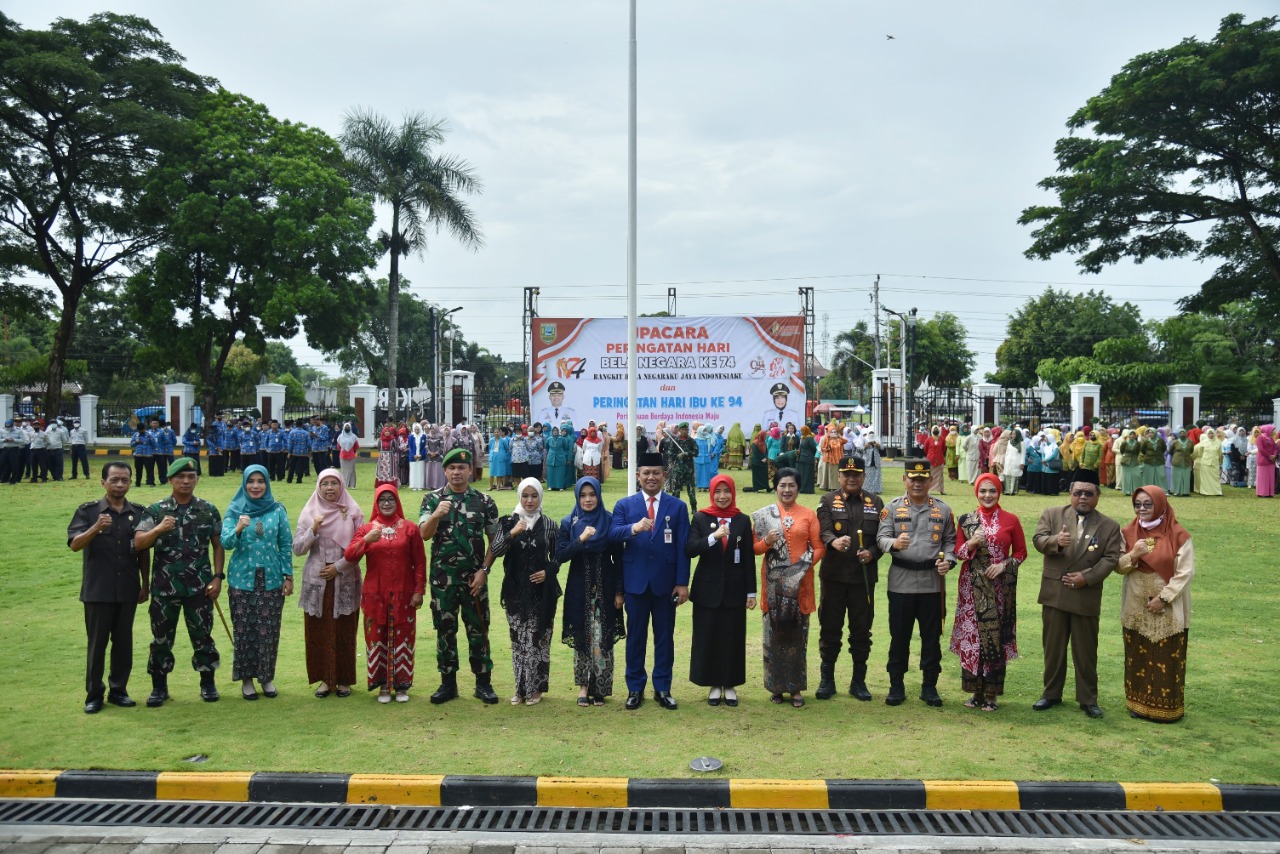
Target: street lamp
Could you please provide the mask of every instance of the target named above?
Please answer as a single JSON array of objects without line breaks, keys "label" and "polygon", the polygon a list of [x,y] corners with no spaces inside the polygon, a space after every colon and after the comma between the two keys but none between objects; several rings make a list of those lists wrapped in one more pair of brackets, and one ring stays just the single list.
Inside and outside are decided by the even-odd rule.
[{"label": "street lamp", "polygon": [[433,336],[433,408],[436,414],[435,423],[440,424],[442,418],[440,389],[441,375],[439,368],[440,358],[440,328],[443,321],[456,312],[461,311],[464,307],[457,307],[443,312],[435,312]]},{"label": "street lamp", "polygon": [[[899,319],[900,323],[900,366],[902,373],[902,382],[905,386],[902,399],[903,403],[900,422],[903,431],[901,448],[904,454],[909,454],[912,446],[912,438],[911,411],[909,407],[911,392],[911,385],[907,367],[907,339],[908,315],[882,306],[883,311]],[[889,363],[892,368],[891,357]]]}]

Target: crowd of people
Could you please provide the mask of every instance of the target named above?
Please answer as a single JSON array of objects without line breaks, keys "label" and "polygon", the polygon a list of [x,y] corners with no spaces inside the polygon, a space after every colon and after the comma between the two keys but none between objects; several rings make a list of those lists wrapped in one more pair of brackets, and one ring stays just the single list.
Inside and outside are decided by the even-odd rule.
[{"label": "crowd of people", "polygon": [[[214,610],[224,581],[229,590],[234,677],[245,700],[276,696],[275,668],[284,601],[295,592],[292,556],[306,556],[297,592],[304,615],[307,677],[318,698],[349,696],[357,685],[357,612],[364,618],[365,687],[381,702],[408,702],[415,680],[417,616],[429,604],[439,678],[431,703],[458,698],[459,626],[465,633],[476,699],[494,704],[489,575],[499,562],[503,578],[495,584],[510,634],[513,705],[536,706],[551,686],[550,652],[556,629],[572,651],[579,707],[601,706],[614,692],[614,647],[625,639],[626,709],[639,709],[650,687],[659,707],[673,710],[675,609],[693,603],[688,681],[707,689],[708,704],[736,706],[746,678],[747,611],[761,611],[764,685],[771,702],[805,706],[810,618],[818,614],[820,677],[814,697],[831,700],[845,635],[852,661],[848,694],[871,701],[867,678],[881,558],[887,557],[888,706],[905,703],[908,663],[918,635],[921,702],[939,707],[947,574],[960,567],[949,649],[958,657],[966,708],[996,711],[1008,666],[1018,655],[1015,584],[1029,551],[1021,523],[999,500],[1022,487],[1055,495],[1063,482],[1071,503],[1044,511],[1030,544],[1045,556],[1038,600],[1043,609],[1044,690],[1032,707],[1040,712],[1062,703],[1070,647],[1079,707],[1100,718],[1096,665],[1102,583],[1114,571],[1125,576],[1122,615],[1127,706],[1135,717],[1168,722],[1182,717],[1192,553],[1190,537],[1177,521],[1155,462],[1126,484],[1130,440],[1153,444],[1160,431],[1124,430],[1104,441],[1097,430],[1059,437],[1052,432],[938,427],[920,438],[926,456],[905,461],[901,496],[883,501],[879,443],[873,431],[835,424],[813,431],[715,430],[683,423],[636,432],[639,491],[606,508],[601,480],[627,436],[600,426],[500,429],[489,444],[492,492],[519,474],[509,514],[481,489],[483,437],[477,429],[389,424],[379,433],[374,500],[366,515],[347,492],[353,479],[325,453],[314,490],[294,525],[271,493],[272,466],[240,448],[241,487],[224,512],[194,495],[199,473],[195,457],[177,457],[162,471],[172,495],[143,508],[126,500],[136,472],[116,461],[103,467],[103,499],[80,506],[67,532],[71,549],[84,552],[84,600],[90,648],[85,711],[133,703],[127,692],[133,610],[150,598],[149,707],[167,701],[178,617],[185,621],[204,700],[218,700]],[[1108,479],[1107,444],[1118,445],[1113,483],[1132,497],[1135,518],[1124,529],[1095,508]],[[775,498],[750,516],[737,510],[735,479],[716,470],[720,457],[753,467],[753,487]],[[544,490],[560,488],[573,464],[574,510],[558,521],[543,513]],[[934,488],[963,479],[972,485],[976,507],[957,516]],[[401,488],[424,491],[415,521],[402,507]],[[1258,459],[1275,461],[1270,430],[1258,430]],[[816,511],[798,501],[816,482],[825,486]],[[1051,486],[1043,462],[1055,456],[1065,461]],[[1043,478],[1032,480],[1026,458],[1038,460]],[[1166,449],[1196,457],[1177,437]],[[703,481],[710,501],[696,507]]]},{"label": "crowd of people", "polygon": [[78,419],[50,419],[47,424],[39,419],[20,416],[5,422],[0,434],[0,484],[16,484],[25,480],[31,483],[52,481],[59,482],[64,479],[66,458],[69,451],[71,464],[70,480],[75,480],[82,470],[84,479],[89,479],[88,452],[88,433],[81,425]]}]

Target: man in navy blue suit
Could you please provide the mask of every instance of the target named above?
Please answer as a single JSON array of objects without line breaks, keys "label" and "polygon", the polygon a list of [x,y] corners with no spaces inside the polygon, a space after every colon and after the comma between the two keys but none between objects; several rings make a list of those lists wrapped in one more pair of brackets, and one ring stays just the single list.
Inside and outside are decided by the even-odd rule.
[{"label": "man in navy blue suit", "polygon": [[645,669],[648,627],[652,619],[654,656],[653,683],[656,701],[663,709],[676,710],[677,704],[670,692],[674,657],[674,632],[676,608],[687,600],[690,564],[685,548],[689,527],[689,513],[686,505],[676,497],[663,492],[664,470],[661,453],[644,453],[638,459],[637,478],[641,491],[618,501],[614,506],[609,541],[624,543],[623,566],[624,603],[627,617],[626,678],[629,693],[625,705],[628,710],[638,709],[642,703],[648,674]]}]

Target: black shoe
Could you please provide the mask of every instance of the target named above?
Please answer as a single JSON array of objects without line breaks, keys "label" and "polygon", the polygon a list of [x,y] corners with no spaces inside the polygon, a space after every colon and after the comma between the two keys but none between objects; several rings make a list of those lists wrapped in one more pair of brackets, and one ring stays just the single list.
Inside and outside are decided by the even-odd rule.
[{"label": "black shoe", "polygon": [[117,692],[109,692],[107,696],[107,702],[113,705],[124,708],[130,708],[134,707],[138,704],[123,691]]},{"label": "black shoe", "polygon": [[885,699],[886,705],[893,706],[901,705],[905,700],[905,690],[902,682],[892,682],[888,693]]},{"label": "black shoe", "polygon": [[919,698],[931,707],[942,707],[943,701],[937,692],[936,686],[930,685],[926,685],[921,688]]},{"label": "black shoe", "polygon": [[476,682],[476,686],[473,692],[473,696],[480,700],[485,704],[497,704],[498,698],[492,688],[489,675],[477,675]]},{"label": "black shoe", "polygon": [[656,701],[661,708],[668,710],[675,710],[678,708],[677,703],[669,692],[664,692],[656,691],[654,696]]},{"label": "black shoe", "polygon": [[429,702],[433,704],[442,704],[458,697],[458,692],[455,684],[441,684],[435,692],[429,697]]},{"label": "black shoe", "polygon": [[215,676],[213,671],[200,672],[200,696],[203,701],[212,703],[219,701],[220,695],[216,687]]},{"label": "black shoe", "polygon": [[819,700],[825,700],[829,699],[835,695],[836,691],[834,680],[834,663],[821,662],[820,665],[820,682],[816,689],[814,697]]},{"label": "black shoe", "polygon": [[853,680],[850,684],[848,692],[854,698],[861,701],[868,701],[872,700],[872,696],[867,687],[864,681]]},{"label": "black shoe", "polygon": [[1087,704],[1081,703],[1080,707],[1088,717],[1097,719],[1105,716],[1103,711],[1097,704]]},{"label": "black shoe", "polygon": [[164,702],[169,699],[169,694],[167,688],[167,676],[163,675],[152,675],[153,686],[153,690],[146,700],[146,706],[150,708],[154,708],[162,706]]},{"label": "black shoe", "polygon": [[1035,711],[1044,711],[1050,708],[1061,704],[1061,699],[1051,699],[1042,697],[1032,704],[1032,709]]},{"label": "black shoe", "polygon": [[94,698],[86,701],[84,708],[84,712],[87,714],[95,714],[101,711],[103,707],[103,700],[100,698]]},{"label": "black shoe", "polygon": [[637,710],[642,704],[644,699],[642,691],[630,691],[625,702],[625,708],[630,711]]}]

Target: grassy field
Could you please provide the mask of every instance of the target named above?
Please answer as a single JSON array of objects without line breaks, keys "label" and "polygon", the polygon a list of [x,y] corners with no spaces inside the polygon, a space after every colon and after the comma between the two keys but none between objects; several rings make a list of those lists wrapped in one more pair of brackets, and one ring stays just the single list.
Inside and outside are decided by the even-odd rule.
[{"label": "grassy field", "polygon": [[[957,657],[944,650],[941,710],[915,700],[919,672],[908,674],[908,703],[898,708],[885,707],[887,634],[881,584],[869,682],[875,701],[861,704],[844,694],[824,703],[811,699],[818,673],[816,617],[810,634],[808,707],[771,706],[762,686],[759,613],[749,616],[748,677],[737,709],[707,707],[703,690],[687,683],[690,607],[680,608],[676,633],[675,714],[649,703],[629,714],[617,696],[604,708],[576,708],[570,648],[554,643],[551,690],[539,707],[510,707],[511,668],[505,621],[496,604],[493,629],[494,685],[503,702],[491,708],[468,696],[438,708],[426,702],[437,681],[429,619],[418,634],[417,681],[410,704],[381,706],[362,690],[345,699],[316,700],[305,681],[302,617],[293,598],[286,605],[278,673],[279,699],[245,703],[230,680],[230,649],[220,625],[215,636],[223,656],[221,703],[201,703],[185,631],[179,629],[170,703],[155,711],[140,704],[150,688],[144,665],[149,637],[144,610],[135,625],[135,664],[130,689],[140,707],[83,715],[84,631],[79,591],[81,560],[66,547],[65,529],[77,504],[99,496],[96,468],[93,480],[3,487],[6,497],[0,517],[0,646],[14,670],[0,702],[0,767],[300,771],[654,777],[690,777],[689,760],[707,754],[724,760],[723,776],[771,778],[876,778],[1280,782],[1275,672],[1280,623],[1276,580],[1279,504],[1228,488],[1225,498],[1177,498],[1175,509],[1195,540],[1197,558],[1185,720],[1164,727],[1129,719],[1124,710],[1118,574],[1107,580],[1100,646],[1101,720],[1090,720],[1070,703],[1041,714],[1029,709],[1041,689],[1040,610],[1036,603],[1041,562],[1035,551],[1022,570],[1018,598],[1021,659],[1011,664],[1002,708],[994,715],[963,709]],[[1004,501],[1030,535],[1041,511],[1058,500],[1020,495]],[[197,492],[225,509],[239,478],[204,478]],[[310,484],[274,487],[293,519],[312,489]],[[1133,513],[1123,495],[1108,490],[1099,508],[1125,523]],[[372,496],[372,464],[361,463],[356,496],[367,512]],[[572,493],[548,493],[546,510],[558,520],[572,507]],[[958,512],[974,507],[972,492],[949,483],[947,499]],[[622,495],[626,479],[617,472],[604,487],[609,506]],[[160,499],[168,490],[144,487],[129,494],[141,504]],[[740,506],[749,512],[766,499],[740,492]],[[847,654],[837,668],[838,683],[847,687],[850,668]],[[514,492],[496,494],[502,512],[511,512]],[[615,686],[625,693],[620,645]],[[886,494],[897,495],[900,479],[889,476]],[[201,766],[183,761],[197,753],[209,757]],[[406,509],[417,508],[416,494],[407,492]],[[953,602],[957,573],[951,574],[948,597]]]}]

